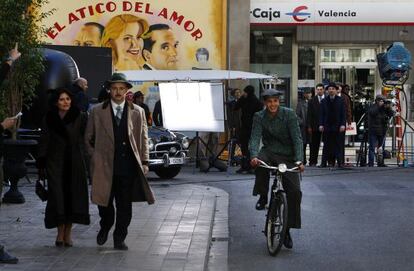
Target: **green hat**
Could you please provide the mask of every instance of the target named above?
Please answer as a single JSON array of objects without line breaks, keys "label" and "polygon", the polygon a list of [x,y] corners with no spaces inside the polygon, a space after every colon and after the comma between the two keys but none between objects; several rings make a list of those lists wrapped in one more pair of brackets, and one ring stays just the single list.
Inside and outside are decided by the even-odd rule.
[{"label": "green hat", "polygon": [[276,98],[278,98],[283,95],[283,92],[275,89],[266,89],[262,94],[263,99],[266,100],[266,99],[271,97]]},{"label": "green hat", "polygon": [[133,87],[131,83],[127,80],[125,74],[121,73],[113,73],[113,74],[110,80],[107,80],[105,83],[106,88],[109,88],[112,83],[122,83],[126,84],[128,89],[132,88]]}]

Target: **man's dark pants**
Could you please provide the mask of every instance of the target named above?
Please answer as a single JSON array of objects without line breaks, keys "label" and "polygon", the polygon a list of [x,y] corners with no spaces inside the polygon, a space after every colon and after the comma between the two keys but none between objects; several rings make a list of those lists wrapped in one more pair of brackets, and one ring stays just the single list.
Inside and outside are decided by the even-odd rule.
[{"label": "man's dark pants", "polygon": [[[288,206],[288,228],[301,228],[301,204],[302,194],[300,186],[300,179],[298,173],[287,172],[283,174],[282,181],[283,187],[285,191],[287,196]],[[270,174],[269,170],[261,167],[257,167],[255,171],[256,177],[253,193],[254,196],[259,195],[268,197],[269,188]],[[290,169],[295,166],[293,161],[285,157],[272,154],[268,154],[264,151],[261,151],[257,158],[271,165],[277,165],[281,163],[285,163]]]},{"label": "man's dark pants", "polygon": [[112,190],[108,206],[106,207],[102,206],[98,206],[99,214],[101,218],[100,223],[101,229],[109,231],[113,225],[115,221],[115,210],[113,205],[113,201],[115,198],[116,208],[116,220],[115,229],[113,234],[114,242],[119,243],[124,241],[127,235],[128,231],[128,227],[131,221],[132,215],[132,185],[135,177],[127,176],[123,176],[115,175],[113,178]]},{"label": "man's dark pants", "polygon": [[240,146],[243,157],[241,164],[241,168],[245,170],[249,170],[251,168],[250,163],[250,153],[248,147],[250,139],[251,133],[251,129],[241,129],[240,134],[240,138],[239,143],[240,141]]},{"label": "man's dark pants", "polygon": [[[368,166],[372,166],[374,165],[375,155],[375,149],[378,147],[383,147],[384,143],[384,135],[377,135],[373,133],[369,133],[369,152],[368,156],[369,160]],[[383,165],[381,163],[381,161],[379,165]],[[384,147],[383,150],[384,152]]]},{"label": "man's dark pants", "polygon": [[322,136],[323,136],[323,140],[324,144],[323,149],[323,155],[321,165],[326,165],[327,161],[332,167],[335,163],[335,160],[337,160],[339,164],[342,164],[342,157],[340,157],[341,151],[340,152],[340,147],[341,137],[340,132],[324,132]]},{"label": "man's dark pants", "polygon": [[318,161],[318,155],[321,141],[321,137],[322,133],[319,131],[312,131],[310,143],[310,152],[309,165],[316,165]]}]

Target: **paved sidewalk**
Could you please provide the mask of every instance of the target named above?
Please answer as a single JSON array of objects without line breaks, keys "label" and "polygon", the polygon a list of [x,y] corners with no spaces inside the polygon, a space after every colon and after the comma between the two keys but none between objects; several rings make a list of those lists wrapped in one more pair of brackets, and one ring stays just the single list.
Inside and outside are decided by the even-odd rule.
[{"label": "paved sidewalk", "polygon": [[[227,216],[228,200],[228,194],[219,189],[205,186],[187,184],[170,186],[159,184],[153,186],[156,197],[156,204],[150,206],[145,203],[135,203],[133,207],[133,217],[126,242],[129,247],[129,251],[119,251],[113,250],[113,243],[110,235],[106,244],[100,248],[96,243],[96,236],[99,229],[99,223],[96,205],[90,205],[91,219],[91,226],[75,225],[73,229],[73,236],[74,248],[56,248],[54,244],[56,233],[56,229],[46,230],[43,223],[45,203],[40,202],[34,193],[34,185],[26,182],[22,178],[20,188],[26,198],[26,204],[14,205],[3,204],[0,209],[0,240],[12,254],[19,258],[19,263],[15,265],[0,265],[0,270],[51,270],[55,271],[66,270],[82,271],[95,270],[206,270],[209,257],[209,250],[212,243],[212,253],[210,259],[212,263],[210,270],[227,270],[227,241],[220,245],[214,245],[214,241],[226,240],[228,236]],[[215,230],[213,226],[217,203],[222,209],[217,217]],[[212,236],[213,231],[219,238]]]}]

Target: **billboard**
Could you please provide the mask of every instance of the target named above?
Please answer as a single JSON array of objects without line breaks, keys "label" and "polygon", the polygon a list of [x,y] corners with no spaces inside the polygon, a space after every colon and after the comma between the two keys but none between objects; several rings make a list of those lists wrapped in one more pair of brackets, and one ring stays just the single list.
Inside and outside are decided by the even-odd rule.
[{"label": "billboard", "polygon": [[414,1],[410,0],[389,1],[355,0],[333,0],[329,1],[323,0],[304,0],[300,1],[282,0],[251,0],[250,13],[250,21],[252,25],[414,25],[414,16],[411,14],[414,7]]},{"label": "billboard", "polygon": [[146,69],[150,70],[201,69],[222,69],[226,67],[226,23],[227,9],[225,0],[206,0],[200,1],[184,0],[178,1],[168,0],[146,1],[116,1],[82,0],[65,1],[63,5],[61,0],[51,0],[42,8],[44,12],[54,9],[54,13],[43,21],[48,29],[44,42],[55,45],[92,46],[112,48],[113,70],[137,70]]}]

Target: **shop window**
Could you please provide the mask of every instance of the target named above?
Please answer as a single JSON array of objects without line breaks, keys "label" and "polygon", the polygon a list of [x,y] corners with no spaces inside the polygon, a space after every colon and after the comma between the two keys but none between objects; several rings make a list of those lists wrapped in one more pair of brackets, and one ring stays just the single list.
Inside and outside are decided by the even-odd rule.
[{"label": "shop window", "polygon": [[300,46],[298,52],[298,79],[301,80],[314,80],[315,78],[315,49],[311,46]]},{"label": "shop window", "polygon": [[273,31],[252,31],[251,36],[251,42],[250,59],[251,63],[260,64],[291,64],[292,60],[292,39],[291,35],[283,34],[279,34]]},{"label": "shop window", "polygon": [[320,62],[359,62],[357,63],[365,62],[376,62],[376,56],[375,49],[370,49],[366,48],[362,49],[361,48],[353,49],[328,48],[327,48],[323,48],[321,51],[321,57]]}]

